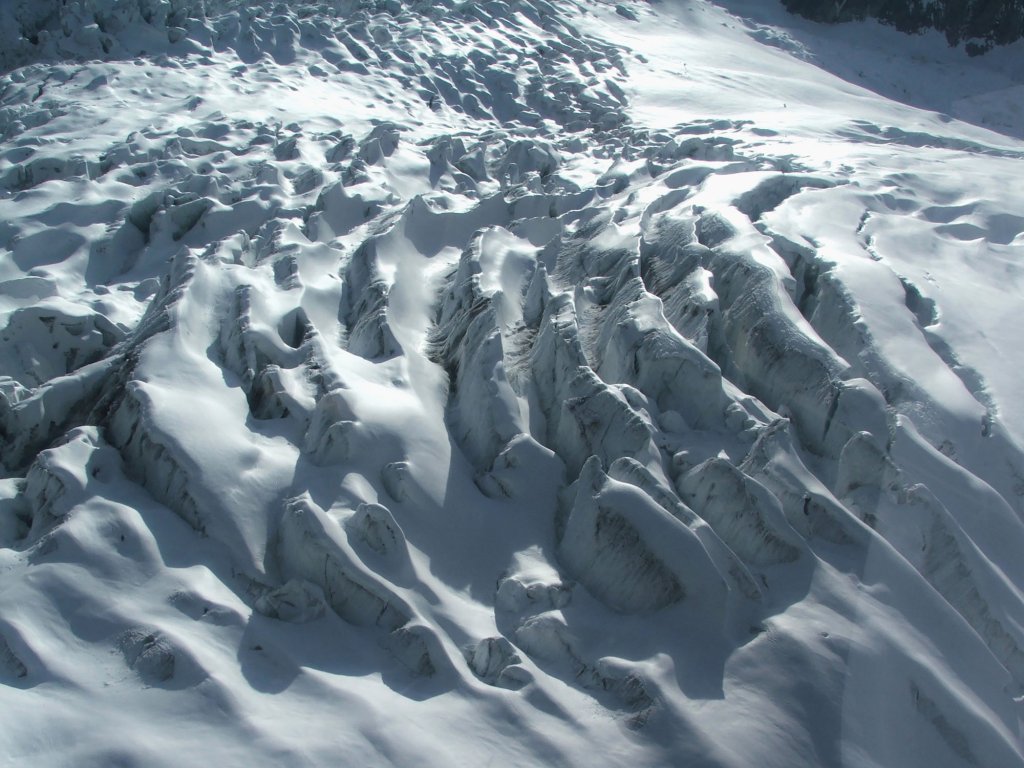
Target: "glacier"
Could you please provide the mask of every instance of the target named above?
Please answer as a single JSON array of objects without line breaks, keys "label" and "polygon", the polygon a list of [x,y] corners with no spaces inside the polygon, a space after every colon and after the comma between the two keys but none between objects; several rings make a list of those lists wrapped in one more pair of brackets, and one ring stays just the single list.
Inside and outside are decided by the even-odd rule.
[{"label": "glacier", "polygon": [[932,31],[911,37],[870,21],[828,27],[787,14],[778,1],[310,0],[282,3],[223,0],[0,0],[0,707],[0,762],[46,766],[319,765],[672,766],[1024,766],[1024,409],[1019,395],[1024,119],[1015,109],[1022,42],[976,58]]}]

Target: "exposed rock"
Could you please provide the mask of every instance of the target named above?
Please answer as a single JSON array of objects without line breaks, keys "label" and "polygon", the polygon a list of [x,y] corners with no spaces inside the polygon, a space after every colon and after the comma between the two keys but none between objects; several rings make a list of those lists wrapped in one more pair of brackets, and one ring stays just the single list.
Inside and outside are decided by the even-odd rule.
[{"label": "exposed rock", "polygon": [[785,6],[790,10],[820,21],[835,22],[872,17],[908,32],[915,32],[927,27],[932,27],[943,32],[951,46],[967,40],[972,42],[966,47],[969,53],[982,53],[993,45],[1011,43],[1024,35],[1024,8],[1018,0],[983,0],[968,4],[960,0],[935,0],[928,2],[909,0],[890,0],[884,3],[873,0],[847,0],[841,3],[821,2],[817,0],[783,0]]}]

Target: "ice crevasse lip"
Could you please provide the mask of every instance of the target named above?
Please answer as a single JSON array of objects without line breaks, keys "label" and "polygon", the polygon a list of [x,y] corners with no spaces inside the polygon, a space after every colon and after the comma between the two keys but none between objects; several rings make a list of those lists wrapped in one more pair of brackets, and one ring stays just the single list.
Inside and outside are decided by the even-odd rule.
[{"label": "ice crevasse lip", "polygon": [[[1001,59],[969,61],[934,35],[907,40],[874,25],[825,28],[743,3],[358,2],[258,4],[139,2],[0,3],[0,606],[0,696],[12,726],[0,734],[0,755],[35,764],[331,764],[339,753],[364,764],[643,765],[1021,765],[1023,424],[1015,392],[1020,349],[1013,335],[1020,239],[1019,140],[912,105],[940,103],[927,78],[950,76],[950,99],[995,76]],[[854,81],[823,53],[830,44],[877,64]],[[885,97],[918,77],[923,84],[900,102]]]}]

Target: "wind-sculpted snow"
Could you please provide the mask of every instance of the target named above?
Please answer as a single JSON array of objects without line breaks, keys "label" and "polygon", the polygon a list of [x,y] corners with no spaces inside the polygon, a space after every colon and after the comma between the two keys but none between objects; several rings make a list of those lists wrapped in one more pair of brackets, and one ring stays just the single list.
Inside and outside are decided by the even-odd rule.
[{"label": "wind-sculpted snow", "polygon": [[[1017,144],[838,85],[807,62],[753,42],[714,3],[340,2],[278,4],[120,1],[0,5],[0,408],[0,693],[8,723],[0,755],[32,764],[295,764],[440,765],[1019,765],[1024,664],[1024,427],[1011,368],[1022,359],[1007,335],[1017,278],[1024,198],[977,178],[1016,179],[1023,153]],[[805,79],[825,104],[775,105],[757,69]],[[880,146],[875,139],[899,130],[935,140]],[[962,171],[964,191],[937,169],[946,162]]]}]

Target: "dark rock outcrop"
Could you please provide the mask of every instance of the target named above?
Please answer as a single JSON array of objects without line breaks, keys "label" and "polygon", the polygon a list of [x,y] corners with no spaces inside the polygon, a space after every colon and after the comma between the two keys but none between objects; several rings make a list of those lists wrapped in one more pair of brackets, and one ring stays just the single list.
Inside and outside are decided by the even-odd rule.
[{"label": "dark rock outcrop", "polygon": [[966,43],[967,53],[974,55],[987,51],[994,45],[1006,44],[1024,37],[1024,2],[1018,0],[782,0],[787,9],[818,21],[837,22],[869,18],[874,18],[908,32],[916,32],[926,28],[934,28],[944,33],[951,46]]}]

